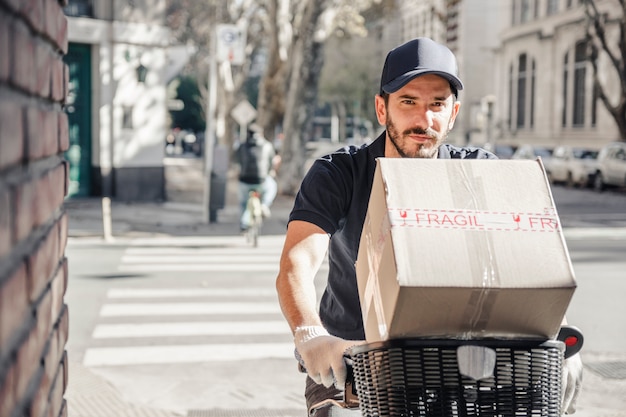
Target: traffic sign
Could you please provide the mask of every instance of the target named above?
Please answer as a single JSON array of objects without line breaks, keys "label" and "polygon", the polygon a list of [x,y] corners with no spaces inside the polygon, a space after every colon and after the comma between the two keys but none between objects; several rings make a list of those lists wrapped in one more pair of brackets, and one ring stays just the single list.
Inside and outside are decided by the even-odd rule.
[{"label": "traffic sign", "polygon": [[235,106],[231,112],[231,115],[236,122],[241,125],[246,125],[253,121],[256,117],[257,113],[256,109],[246,100],[243,100]]},{"label": "traffic sign", "polygon": [[246,39],[245,32],[237,26],[232,24],[221,24],[217,26],[217,51],[216,55],[218,64],[227,61],[234,65],[242,65],[245,61],[245,51]]}]

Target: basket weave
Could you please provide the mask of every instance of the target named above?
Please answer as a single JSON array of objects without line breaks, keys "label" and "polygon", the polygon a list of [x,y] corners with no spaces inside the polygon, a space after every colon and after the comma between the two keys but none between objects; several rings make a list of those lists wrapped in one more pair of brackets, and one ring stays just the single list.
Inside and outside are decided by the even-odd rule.
[{"label": "basket weave", "polygon": [[373,343],[354,347],[350,352],[353,362],[355,385],[363,417],[475,417],[559,417],[561,405],[561,378],[564,344],[558,341],[506,341],[502,340],[480,341],[472,344],[490,347],[496,351],[496,362],[493,376],[477,381],[459,374],[456,350],[463,342],[450,340],[439,340],[410,339]]}]

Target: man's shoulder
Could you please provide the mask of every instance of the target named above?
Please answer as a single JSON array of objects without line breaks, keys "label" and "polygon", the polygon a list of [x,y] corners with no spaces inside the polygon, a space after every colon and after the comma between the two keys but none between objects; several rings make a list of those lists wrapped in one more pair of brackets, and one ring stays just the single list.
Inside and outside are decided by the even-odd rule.
[{"label": "man's shoulder", "polygon": [[482,148],[471,146],[457,146],[449,144],[444,144],[440,146],[439,156],[440,158],[461,159],[498,159],[496,155]]}]

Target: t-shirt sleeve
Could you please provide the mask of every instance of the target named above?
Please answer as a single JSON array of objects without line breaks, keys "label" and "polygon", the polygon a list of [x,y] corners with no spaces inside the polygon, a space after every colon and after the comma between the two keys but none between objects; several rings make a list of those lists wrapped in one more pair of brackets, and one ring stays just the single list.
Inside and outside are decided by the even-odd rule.
[{"label": "t-shirt sleeve", "polygon": [[303,180],[296,197],[293,209],[289,217],[289,221],[300,220],[317,225],[330,235],[334,234],[338,229],[347,209],[351,195],[349,183],[351,176],[348,170],[329,158],[323,158],[315,161]]}]

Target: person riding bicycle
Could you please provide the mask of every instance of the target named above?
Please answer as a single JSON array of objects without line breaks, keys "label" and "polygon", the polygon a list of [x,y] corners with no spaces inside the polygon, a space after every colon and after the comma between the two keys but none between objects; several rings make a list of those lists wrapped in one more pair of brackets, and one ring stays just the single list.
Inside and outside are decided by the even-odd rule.
[{"label": "person riding bicycle", "polygon": [[268,140],[263,137],[260,127],[256,125],[251,125],[248,130],[247,138],[245,142],[239,145],[235,151],[235,162],[239,164],[239,174],[238,174],[240,194],[240,227],[242,231],[247,229],[249,225],[249,214],[246,209],[246,206],[250,192],[255,191],[259,192],[261,197],[261,206],[264,217],[270,217],[270,208],[277,194],[277,184],[275,178],[275,172],[277,156],[274,147]]},{"label": "person riding bicycle", "polygon": [[[444,143],[448,132],[452,129],[460,108],[458,93],[464,87],[457,74],[456,57],[447,47],[427,38],[416,38],[388,52],[382,73],[379,92],[375,98],[376,117],[386,130],[372,143],[360,147],[350,146],[315,161],[302,182],[291,211],[276,284],[281,309],[293,333],[296,352],[308,373],[305,390],[307,408],[326,399],[340,399],[346,376],[346,368],[343,357],[344,352],[354,345],[364,343],[365,337],[357,286],[355,265],[361,233],[367,210],[377,157],[464,159],[497,159],[494,154],[476,147],[458,147]],[[577,355],[565,361],[576,365],[569,368],[568,395],[569,401],[563,410],[571,410],[580,378],[579,358],[571,362]],[[318,310],[314,279],[327,254],[329,268],[326,286]],[[318,410],[316,417],[333,415],[333,407]]]}]

